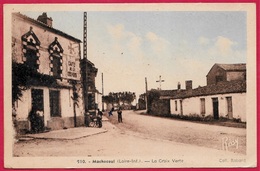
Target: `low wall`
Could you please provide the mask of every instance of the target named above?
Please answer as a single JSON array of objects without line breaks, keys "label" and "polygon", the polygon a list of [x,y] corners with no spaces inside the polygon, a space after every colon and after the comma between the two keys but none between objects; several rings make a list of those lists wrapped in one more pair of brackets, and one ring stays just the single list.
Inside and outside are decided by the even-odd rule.
[{"label": "low wall", "polygon": [[[67,128],[73,128],[74,126],[74,117],[67,117],[63,118],[59,117],[52,117],[51,119],[47,121],[47,125],[45,125],[45,129],[46,128],[50,130],[57,130]],[[18,134],[25,134],[31,131],[31,124],[29,120],[18,120],[16,123],[16,129]],[[84,119],[85,119],[84,116],[77,116],[76,119],[76,125],[77,127],[81,126],[85,126]]]}]

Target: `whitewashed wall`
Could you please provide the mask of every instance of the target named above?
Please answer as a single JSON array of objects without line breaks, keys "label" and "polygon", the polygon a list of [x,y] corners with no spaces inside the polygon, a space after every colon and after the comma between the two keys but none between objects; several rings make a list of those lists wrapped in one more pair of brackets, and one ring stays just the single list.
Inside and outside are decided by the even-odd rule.
[{"label": "whitewashed wall", "polygon": [[96,92],[95,95],[96,99],[95,97],[95,103],[96,103],[98,108],[101,110],[102,110],[102,94]]},{"label": "whitewashed wall", "polygon": [[64,117],[72,117],[74,116],[73,107],[73,101],[71,97],[72,95],[72,90],[67,89],[63,89],[61,90],[60,91],[61,107],[61,116]]},{"label": "whitewashed wall", "polygon": [[31,91],[30,89],[25,91],[24,90],[23,95],[20,100],[16,101],[15,104],[16,112],[17,116],[16,116],[18,120],[26,120],[28,119],[28,115],[31,109]]},{"label": "whitewashed wall", "polygon": [[[44,87],[33,87],[36,89],[42,89],[43,91],[44,105],[44,119],[45,125],[47,125],[47,121],[51,119],[50,110],[49,90],[59,90],[60,92],[61,117],[63,118],[68,117],[73,117],[74,115],[73,106],[73,102],[71,98],[72,94],[72,90],[68,89],[51,89]],[[22,98],[18,101],[17,102],[15,105],[17,113],[17,119],[20,120],[26,120],[28,119],[28,115],[31,110],[31,89],[24,91]],[[83,113],[81,112],[81,108],[76,107],[77,115],[78,116],[83,116]]]},{"label": "whitewashed wall", "polygon": [[[232,94],[226,94],[216,95],[206,96],[194,97],[182,99],[183,116],[184,115],[196,114],[201,115],[201,104],[200,100],[201,98],[205,98],[205,115],[209,115],[213,116],[213,107],[212,98],[218,98],[219,106],[219,116],[226,117],[228,111],[227,106],[227,102],[226,97],[232,97],[233,118],[241,118],[242,121],[246,121],[246,93],[236,93]],[[180,103],[181,99],[173,99],[171,100],[170,101],[170,106],[171,114],[181,114]],[[177,100],[177,111],[175,111],[175,101]]]}]

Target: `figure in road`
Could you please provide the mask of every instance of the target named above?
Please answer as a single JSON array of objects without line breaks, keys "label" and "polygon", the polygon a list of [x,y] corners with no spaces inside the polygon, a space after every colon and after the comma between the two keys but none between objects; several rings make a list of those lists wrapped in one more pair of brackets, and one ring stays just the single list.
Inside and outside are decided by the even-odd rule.
[{"label": "figure in road", "polygon": [[113,106],[112,108],[109,112],[109,117],[113,115],[113,113],[112,113],[114,110]]},{"label": "figure in road", "polygon": [[121,122],[122,124],[122,111],[120,107],[119,108],[117,112],[118,114],[118,122],[120,123]]}]

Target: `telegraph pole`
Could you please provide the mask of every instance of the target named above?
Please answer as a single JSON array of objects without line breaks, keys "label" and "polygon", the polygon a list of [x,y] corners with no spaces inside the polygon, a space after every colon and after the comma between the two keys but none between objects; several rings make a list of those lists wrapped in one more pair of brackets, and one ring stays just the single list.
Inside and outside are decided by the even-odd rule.
[{"label": "telegraph pole", "polygon": [[85,81],[84,79],[85,85],[85,91],[84,89],[85,93],[84,94],[85,98],[84,96],[85,102],[85,112],[88,113],[88,68],[87,51],[87,12],[84,12],[83,30],[83,58],[85,65],[84,67],[85,71]]},{"label": "telegraph pole", "polygon": [[102,111],[104,111],[104,104],[103,100],[104,92],[104,85],[103,76],[103,72],[102,75]]},{"label": "telegraph pole", "polygon": [[83,17],[83,51],[82,68],[82,76],[83,94],[84,104],[85,112],[84,117],[85,121],[84,122],[86,126],[89,126],[89,122],[90,120],[88,110],[88,76],[88,68],[87,51],[87,12],[84,12]]},{"label": "telegraph pole", "polygon": [[160,74],[159,78],[160,79],[155,82],[159,82],[159,90],[161,90],[161,83],[165,81],[161,79],[161,75]]},{"label": "telegraph pole", "polygon": [[147,97],[148,93],[147,95],[148,91],[147,79],[145,76],[145,100],[146,108],[146,112],[148,112],[148,107],[147,100],[148,102]]}]

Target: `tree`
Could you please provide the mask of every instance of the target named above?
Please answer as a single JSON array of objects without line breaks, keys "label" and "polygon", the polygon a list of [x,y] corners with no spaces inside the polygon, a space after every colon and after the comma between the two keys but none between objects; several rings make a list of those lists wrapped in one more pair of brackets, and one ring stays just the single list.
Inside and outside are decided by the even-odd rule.
[{"label": "tree", "polygon": [[141,110],[146,109],[146,100],[145,102],[146,93],[139,95],[138,103],[139,105],[139,109]]},{"label": "tree", "polygon": [[73,80],[70,80],[70,84],[72,85],[73,95],[72,97],[71,95],[71,97],[73,101],[73,106],[74,120],[74,127],[77,127],[77,123],[76,118],[77,120],[76,115],[76,107],[80,106],[78,105],[79,99],[79,93],[78,95],[76,84],[77,86],[77,81]]},{"label": "tree", "polygon": [[30,68],[25,65],[21,64],[19,64],[13,61],[12,64],[12,104],[14,107],[14,103],[22,97],[22,92],[30,88],[30,85],[27,84],[27,75],[30,74],[31,76],[31,72]]},{"label": "tree", "polygon": [[111,103],[113,107],[115,104],[115,103],[119,103],[119,100],[118,93],[110,92],[107,96],[103,96],[102,98],[103,102],[108,103],[106,104]]},{"label": "tree", "polygon": [[147,108],[148,106],[147,112],[150,113],[151,113],[151,108],[153,103],[159,100],[160,96],[160,91],[153,89],[149,91],[147,95]]},{"label": "tree", "polygon": [[134,92],[121,92],[113,93],[115,92],[110,92],[107,96],[103,96],[102,100],[104,101],[102,102],[108,103],[106,104],[111,103],[113,107],[114,106],[116,105],[114,104],[120,104],[121,102],[124,106],[126,104],[131,105],[131,104],[134,100],[136,97]]},{"label": "tree", "polygon": [[123,103],[123,105],[127,104],[131,104],[134,100],[136,98],[135,93],[131,92],[122,92],[121,94],[120,92],[119,101]]}]

